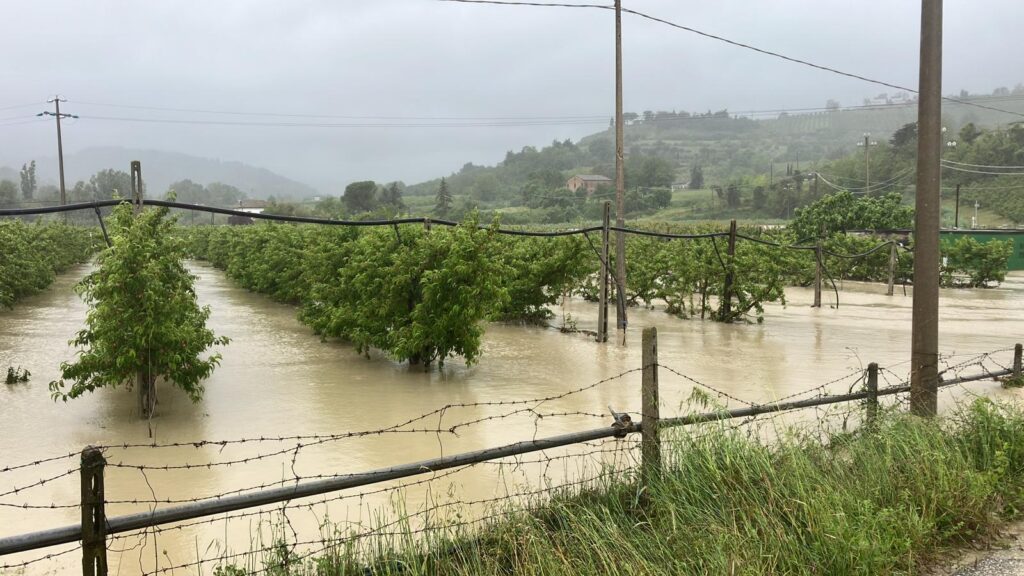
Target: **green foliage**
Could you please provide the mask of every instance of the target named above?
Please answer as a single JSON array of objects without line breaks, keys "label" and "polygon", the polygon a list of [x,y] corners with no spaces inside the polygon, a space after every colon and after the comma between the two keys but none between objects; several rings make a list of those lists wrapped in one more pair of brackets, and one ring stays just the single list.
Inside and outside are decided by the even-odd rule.
[{"label": "green foliage", "polygon": [[[735,257],[728,258],[725,239],[666,239],[642,236],[628,236],[627,241],[627,304],[634,305],[641,303],[650,308],[656,299],[665,300],[667,313],[683,317],[698,316],[724,322],[735,322],[751,316],[758,322],[763,320],[764,304],[770,302],[785,302],[784,288],[788,270],[792,269],[791,252],[774,249],[760,244],[739,240]],[[728,292],[730,309],[727,313],[722,305],[727,295],[727,274],[730,270],[733,274],[732,290]],[[712,227],[686,227],[686,233],[719,232]],[[664,227],[658,231],[680,232],[679,228]],[[740,233],[759,235],[758,230],[745,230]]]},{"label": "green foliage", "polygon": [[626,188],[638,187],[649,188],[670,187],[675,180],[675,169],[672,163],[662,158],[654,156],[632,155],[626,158],[625,170]]},{"label": "green foliage", "polygon": [[375,197],[377,186],[374,181],[360,181],[351,183],[346,188],[342,200],[349,213],[356,214],[373,210],[376,205],[376,199]]},{"label": "green foliage", "polygon": [[704,185],[703,169],[700,165],[696,165],[691,168],[690,175],[690,180],[688,186],[689,189],[702,189]]},{"label": "green foliage", "polygon": [[1001,386],[1004,388],[1024,388],[1024,377],[1019,377],[1007,376],[1001,380]]},{"label": "green foliage", "polygon": [[29,163],[23,165],[20,171],[20,186],[23,197],[25,201],[32,201],[37,188],[36,171],[36,164],[34,160]]},{"label": "green foliage", "polygon": [[99,238],[95,230],[71,226],[58,222],[27,224],[19,220],[9,221],[0,221],[0,302],[0,307],[11,307],[19,298],[41,291],[53,281],[56,275],[73,265],[87,261],[98,247]]},{"label": "green foliage", "polygon": [[509,297],[492,316],[496,319],[538,321],[550,318],[552,314],[547,306],[555,304],[562,295],[570,292],[595,271],[596,263],[589,245],[581,237],[541,238],[503,237],[498,238],[496,255],[504,265],[508,275],[504,283]]},{"label": "green foliage", "polygon": [[1013,253],[1013,240],[980,242],[968,235],[942,245],[943,263],[941,270],[941,281],[944,286],[988,287],[992,282],[1001,282],[1005,279],[1009,259]]},{"label": "green foliage", "polygon": [[447,218],[452,207],[452,197],[445,178],[442,177],[437,191],[436,200],[434,211],[436,215],[442,218]]},{"label": "green foliage", "polygon": [[508,297],[501,281],[507,274],[502,264],[492,257],[496,235],[493,229],[480,230],[471,218],[461,226],[426,232],[417,227],[396,231],[384,228],[372,229],[350,245],[348,260],[332,280],[339,287],[330,294],[334,297],[308,301],[302,312],[302,319],[321,335],[340,337],[352,342],[361,353],[374,348],[385,351],[400,361],[429,364],[435,360],[442,364],[449,356],[460,355],[470,364],[479,356],[483,320]]},{"label": "green foliage", "polygon": [[9,180],[0,180],[0,205],[13,204],[18,200],[18,189],[15,183]]},{"label": "green foliage", "polygon": [[880,197],[855,196],[847,190],[827,195],[812,204],[798,209],[790,227],[798,238],[817,238],[823,225],[829,235],[856,229],[902,229],[911,228],[913,221],[913,209],[909,206],[903,205],[901,196],[893,192]]},{"label": "green foliage", "polygon": [[202,380],[209,376],[219,361],[220,355],[215,353],[204,359],[200,356],[211,346],[228,344],[228,338],[215,336],[205,325],[211,310],[197,305],[193,277],[184,266],[185,243],[173,233],[174,221],[168,218],[166,208],[147,209],[136,217],[129,203],[122,203],[113,212],[110,226],[112,245],[99,254],[98,268],[79,283],[77,289],[89,306],[86,325],[70,343],[80,348],[77,361],[61,363],[61,378],[49,384],[54,398],[66,401],[105,386],[134,386],[139,375],[143,386],[152,390],[157,378],[163,378],[186,392],[193,401],[199,401],[203,392]]},{"label": "green foliage", "polygon": [[360,351],[378,348],[401,360],[428,363],[458,354],[471,363],[477,359],[483,319],[537,321],[550,316],[546,307],[593,270],[582,239],[543,239],[497,236],[492,229],[478,229],[475,218],[455,228],[436,226],[427,233],[420,225],[369,229],[260,224],[241,227],[200,227],[186,231],[192,254],[210,261],[244,287],[302,307],[300,319],[324,337],[341,337],[354,343]]},{"label": "green foliage", "polygon": [[406,207],[403,201],[403,191],[404,185],[396,181],[382,188],[380,192],[380,203],[393,213],[400,213],[405,211]]},{"label": "green foliage", "polygon": [[21,368],[21,366],[14,368],[13,366],[9,366],[6,373],[5,382],[7,385],[11,385],[21,383],[28,382],[31,376],[31,372],[29,370]]},{"label": "green foliage", "polygon": [[[205,186],[186,179],[171,184],[165,196],[173,195],[179,201],[185,203],[199,204],[223,207],[237,207],[238,203],[245,198],[244,193],[236,187],[218,182],[214,182]],[[126,189],[122,189],[122,196],[126,196]]]}]

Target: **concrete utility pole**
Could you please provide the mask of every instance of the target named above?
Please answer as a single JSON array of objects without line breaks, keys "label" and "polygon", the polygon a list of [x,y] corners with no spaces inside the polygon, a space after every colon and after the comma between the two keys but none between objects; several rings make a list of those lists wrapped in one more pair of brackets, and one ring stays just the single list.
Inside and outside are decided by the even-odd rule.
[{"label": "concrete utility pole", "polygon": [[46,102],[55,104],[55,112],[43,111],[36,116],[53,116],[56,120],[59,168],[60,202],[62,206],[66,204],[66,194],[62,145],[61,118],[78,118],[77,115],[68,114],[60,112],[59,104],[68,100],[62,99],[58,95]]},{"label": "concrete utility pole", "polygon": [[915,228],[914,286],[913,297],[911,376],[911,413],[920,416],[934,416],[937,411],[937,394],[939,275],[940,185],[941,123],[942,27],[942,0],[922,0],[918,119],[918,149]]},{"label": "concrete utility pole", "polygon": [[[622,63],[621,0],[615,0],[615,25],[616,35],[615,47],[616,65],[615,77],[616,87],[615,121],[616,131],[616,227],[623,228],[625,224],[624,219],[625,212],[624,197],[624,133],[623,114]],[[625,305],[626,268],[625,257],[625,233],[616,230],[616,258],[617,322],[617,329],[625,330],[627,323]]]},{"label": "concrete utility pole", "polygon": [[863,146],[865,150],[865,194],[868,193],[870,186],[870,174],[869,151],[871,146],[877,146],[879,142],[870,140],[870,133],[863,133],[864,140],[862,143],[858,143],[858,146]]}]

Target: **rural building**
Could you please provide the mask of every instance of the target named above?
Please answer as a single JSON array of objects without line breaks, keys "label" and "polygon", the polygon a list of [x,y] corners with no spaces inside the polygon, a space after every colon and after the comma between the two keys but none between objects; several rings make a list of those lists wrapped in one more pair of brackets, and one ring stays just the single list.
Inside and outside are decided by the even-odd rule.
[{"label": "rural building", "polygon": [[588,195],[592,194],[598,186],[611,184],[612,180],[608,177],[597,175],[575,175],[568,180],[566,185],[568,189],[574,192],[584,187]]},{"label": "rural building", "polygon": [[263,212],[267,206],[267,202],[260,200],[241,200],[236,210],[249,213],[259,214]]}]

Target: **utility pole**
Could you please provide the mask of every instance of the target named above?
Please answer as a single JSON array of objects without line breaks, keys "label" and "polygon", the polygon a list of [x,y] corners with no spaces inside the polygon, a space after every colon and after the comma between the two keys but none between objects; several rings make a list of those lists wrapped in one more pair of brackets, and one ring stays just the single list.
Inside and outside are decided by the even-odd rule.
[{"label": "utility pole", "polygon": [[955,216],[954,229],[959,229],[959,220],[960,198],[960,191],[961,185],[959,182],[956,187],[955,202]]},{"label": "utility pole", "polygon": [[[625,224],[624,219],[625,210],[624,197],[624,144],[622,58],[621,7],[621,0],[615,0],[615,89],[616,93],[615,114],[616,138],[616,227],[623,228]],[[617,329],[624,330],[627,323],[625,305],[626,270],[625,255],[625,233],[618,229],[616,233],[616,256],[617,324]]]},{"label": "utility pole", "polygon": [[865,132],[863,135],[864,139],[863,143],[858,143],[858,146],[863,146],[865,150],[865,194],[869,193],[870,184],[869,151],[870,147],[878,145],[878,141],[870,141],[870,133]]},{"label": "utility pole", "polygon": [[68,100],[60,98],[58,95],[46,102],[55,104],[55,112],[43,111],[36,116],[53,116],[56,120],[59,172],[60,196],[60,203],[62,206],[66,204],[66,194],[64,168],[62,146],[61,119],[64,118],[77,118],[79,116],[60,112],[59,104]]},{"label": "utility pole", "polygon": [[939,254],[940,205],[941,103],[942,55],[942,0],[921,0],[921,28],[918,117],[918,150],[915,227],[914,289],[913,294],[911,376],[911,412],[919,416],[933,416],[937,413],[938,355]]}]

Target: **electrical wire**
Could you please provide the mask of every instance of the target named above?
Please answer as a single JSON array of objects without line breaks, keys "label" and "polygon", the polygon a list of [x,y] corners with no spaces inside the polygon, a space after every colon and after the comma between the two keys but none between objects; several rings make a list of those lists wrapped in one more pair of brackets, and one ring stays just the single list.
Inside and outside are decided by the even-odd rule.
[{"label": "electrical wire", "polygon": [[239,126],[284,127],[334,128],[454,128],[487,127],[548,126],[557,125],[586,125],[605,124],[607,120],[548,120],[437,122],[433,123],[348,123],[247,121],[184,119],[169,119],[107,116],[93,116],[81,114],[78,116],[84,120],[98,120],[128,122],[171,124]]},{"label": "electrical wire", "polygon": [[953,161],[954,160],[943,160],[944,163],[975,168],[998,169],[1009,169],[1024,170],[1024,166],[1015,166],[993,165],[984,165]]},{"label": "electrical wire", "polygon": [[254,117],[267,117],[323,119],[360,120],[436,121],[519,121],[564,120],[570,119],[581,120],[596,120],[607,121],[608,114],[594,115],[511,116],[388,116],[366,115],[345,115],[298,113],[256,112],[218,109],[177,108],[79,101],[75,100],[76,105],[184,113],[215,114]]},{"label": "electrical wire", "polygon": [[969,169],[947,164],[943,162],[941,167],[959,172],[987,175],[1010,176],[1024,176],[1024,172],[1009,172],[987,171]]},{"label": "electrical wire", "polygon": [[[620,8],[621,12],[626,13],[734,46],[801,65],[874,84],[911,93],[918,95],[918,91],[911,88],[853,73],[847,72],[828,66],[789,56],[773,51],[723,37],[634,10],[626,8]],[[449,2],[475,4],[490,4],[514,6],[577,8],[592,8],[608,10],[615,10],[615,6],[592,4],[575,4],[524,2],[504,0],[438,0],[444,2]],[[995,107],[950,97],[943,96],[942,100],[999,112],[1024,118],[1024,114]]]}]

